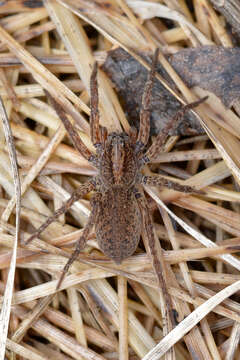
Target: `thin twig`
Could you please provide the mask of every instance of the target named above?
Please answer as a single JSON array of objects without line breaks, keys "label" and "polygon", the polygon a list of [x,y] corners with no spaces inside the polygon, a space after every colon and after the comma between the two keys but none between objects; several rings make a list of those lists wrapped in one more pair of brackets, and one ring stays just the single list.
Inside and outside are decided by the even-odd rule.
[{"label": "thin twig", "polygon": [[[11,129],[9,125],[8,119],[2,99],[0,97],[0,112],[5,136],[10,158],[15,192],[16,202],[16,226],[15,241],[14,241],[12,257],[8,275],[8,279],[6,285],[2,308],[0,318],[0,331],[1,335],[0,340],[0,359],[4,360],[5,356],[5,349],[7,337],[9,320],[10,316],[11,308],[11,304],[13,291],[15,271],[16,263],[17,249],[19,237],[20,225],[21,194],[21,188],[20,181],[17,164],[17,157],[12,134]],[[7,222],[9,217],[3,217],[2,220]]]}]

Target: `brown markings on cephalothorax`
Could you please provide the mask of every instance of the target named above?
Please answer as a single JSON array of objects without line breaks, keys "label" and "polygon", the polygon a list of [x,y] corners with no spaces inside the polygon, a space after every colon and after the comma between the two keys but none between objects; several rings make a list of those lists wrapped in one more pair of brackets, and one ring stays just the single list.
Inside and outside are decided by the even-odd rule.
[{"label": "brown markings on cephalothorax", "polygon": [[106,141],[101,154],[99,161],[99,174],[104,187],[108,188],[114,185],[123,185],[127,188],[135,183],[136,176],[138,172],[138,165],[137,158],[134,151],[134,146],[131,142],[130,136],[124,133],[118,133],[114,132],[109,134]]}]

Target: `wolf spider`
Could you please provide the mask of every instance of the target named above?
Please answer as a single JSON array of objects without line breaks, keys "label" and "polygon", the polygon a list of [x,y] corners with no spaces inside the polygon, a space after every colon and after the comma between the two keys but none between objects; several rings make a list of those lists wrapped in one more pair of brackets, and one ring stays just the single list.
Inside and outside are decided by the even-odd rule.
[{"label": "wolf spider", "polygon": [[142,176],[141,169],[144,165],[152,161],[161,150],[169,132],[186,111],[200,104],[205,98],[187,105],[181,109],[158,136],[149,149],[145,153],[145,148],[149,140],[150,120],[150,103],[151,95],[158,57],[158,50],[154,55],[153,61],[143,94],[140,115],[140,128],[138,134],[136,128],[131,128],[128,134],[124,132],[116,132],[108,133],[107,129],[99,124],[97,73],[97,63],[94,64],[90,82],[91,98],[91,111],[90,120],[91,138],[96,150],[96,154],[91,153],[81,140],[76,131],[68,119],[64,110],[52,97],[48,95],[59,117],[62,121],[75,147],[81,155],[94,165],[98,170],[98,175],[87,182],[74,191],[69,199],[27,239],[26,244],[38,236],[43,230],[71,207],[73,203],[94,189],[95,193],[91,199],[92,212],[74,251],[65,266],[57,286],[58,289],[69,268],[84,247],[88,236],[95,224],[96,238],[101,250],[118,265],[134,253],[140,240],[141,231],[144,226],[152,248],[154,236],[151,215],[146,211],[147,205],[143,192],[140,187],[141,184],[153,186],[164,186],[181,192],[198,192],[190,186],[184,186],[159,176]]}]

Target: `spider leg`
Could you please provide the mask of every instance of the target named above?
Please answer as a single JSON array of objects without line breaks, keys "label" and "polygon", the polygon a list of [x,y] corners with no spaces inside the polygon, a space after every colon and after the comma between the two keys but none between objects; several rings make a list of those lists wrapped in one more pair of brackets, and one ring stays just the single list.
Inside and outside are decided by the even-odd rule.
[{"label": "spider leg", "polygon": [[94,146],[99,145],[101,142],[100,135],[99,116],[98,103],[99,105],[98,90],[97,77],[97,73],[98,67],[97,69],[97,64],[95,61],[93,68],[90,81],[90,86],[91,106],[90,122],[91,134],[91,139]]},{"label": "spider leg", "polygon": [[165,187],[178,191],[186,193],[191,193],[204,194],[204,192],[200,190],[198,190],[193,187],[186,185],[182,185],[178,183],[160,176],[142,176],[141,181],[142,184],[152,186],[156,186]]},{"label": "spider leg", "polygon": [[153,60],[150,73],[149,72],[148,78],[146,82],[142,97],[142,104],[140,112],[140,127],[137,140],[136,146],[137,152],[141,151],[147,144],[149,138],[150,126],[150,103],[152,91],[156,69],[157,63],[158,61],[159,49],[157,48],[154,54]]},{"label": "spider leg", "polygon": [[165,266],[162,254],[162,250],[156,235],[154,229],[152,218],[148,208],[147,202],[143,194],[142,194],[136,190],[135,195],[137,201],[142,215],[142,231],[144,243],[146,249],[152,260],[154,270],[158,279],[159,289],[162,295],[161,298],[161,308],[163,319],[166,319],[169,332],[176,324],[174,314],[174,309],[171,298],[168,292],[164,274],[165,274]]},{"label": "spider leg", "polygon": [[95,157],[82,141],[73,125],[72,124],[67,117],[65,112],[61,105],[45,90],[46,94],[55,110],[57,114],[61,120],[69,136],[72,141],[74,146],[76,149],[84,158],[93,163],[97,162],[96,161]]},{"label": "spider leg", "polygon": [[56,288],[57,289],[59,289],[64,278],[70,267],[77,258],[82,250],[84,249],[87,239],[88,236],[90,232],[96,221],[97,213],[98,215],[99,211],[98,203],[101,197],[100,193],[96,193],[91,199],[92,211],[89,218],[88,222],[84,228],[83,232],[81,236],[77,242],[76,247],[74,251],[64,267]]},{"label": "spider leg", "polygon": [[77,242],[75,249],[71,256],[68,260],[62,271],[61,275],[57,284],[56,289],[57,290],[59,289],[65,276],[67,273],[70,267],[77,258],[80,253],[84,248],[87,240],[87,238],[90,232],[92,227],[93,227],[93,223],[90,215],[90,218],[88,222],[84,228],[83,232],[81,236]]},{"label": "spider leg", "polygon": [[47,219],[36,231],[36,232],[31,235],[25,242],[25,244],[27,244],[35,238],[39,236],[44,230],[62,214],[66,212],[72,205],[73,203],[87,194],[92,190],[95,189],[95,185],[94,178],[93,180],[86,183],[81,186],[73,192],[71,196],[64,204],[64,205],[54,212],[54,214]]},{"label": "spider leg", "polygon": [[172,119],[167,125],[157,136],[155,140],[142,159],[143,161],[141,162],[146,163],[151,162],[162,150],[163,145],[168,137],[171,130],[175,129],[179,121],[183,117],[186,112],[193,108],[198,106],[199,105],[207,99],[207,95],[206,97],[202,98],[199,100],[191,103],[184,106],[179,110],[178,111]]}]

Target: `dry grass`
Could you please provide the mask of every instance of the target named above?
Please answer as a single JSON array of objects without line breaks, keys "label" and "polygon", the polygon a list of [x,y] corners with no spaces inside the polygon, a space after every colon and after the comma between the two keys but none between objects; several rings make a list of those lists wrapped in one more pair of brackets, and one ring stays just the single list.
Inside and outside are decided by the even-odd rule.
[{"label": "dry grass", "polygon": [[[207,134],[189,138],[171,137],[154,165],[143,170],[147,174],[163,170],[176,181],[204,190],[205,194],[201,196],[183,194],[167,189],[144,188],[153,200],[156,240],[161,240],[163,251],[158,253],[165,265],[165,277],[178,324],[170,333],[166,335],[166,324],[162,315],[158,284],[151,263],[141,242],[136,254],[117,266],[99,252],[94,232],[88,240],[87,246],[64,280],[60,291],[56,292],[56,284],[66,261],[81,233],[90,213],[89,197],[76,202],[68,214],[62,216],[45,230],[40,239],[36,239],[25,248],[19,241],[16,257],[16,271],[14,289],[6,288],[7,303],[3,297],[9,269],[17,238],[16,210],[17,195],[12,176],[8,150],[2,129],[0,133],[0,228],[1,309],[0,328],[2,335],[8,324],[8,315],[12,298],[11,314],[6,342],[2,338],[1,359],[22,359],[87,359],[156,360],[162,358],[183,360],[190,359],[239,359],[240,317],[239,293],[240,287],[240,259],[236,252],[239,248],[240,239],[239,188],[240,183],[239,142],[239,118],[233,110],[227,108],[211,93],[209,99],[195,110]],[[0,4],[0,94],[3,99],[15,142],[21,182],[22,205],[21,212],[21,240],[25,239],[67,198],[72,191],[97,171],[73,147],[67,137],[63,126],[45,97],[44,88],[62,104],[74,122],[81,138],[89,148],[93,149],[89,135],[89,82],[92,66],[95,60],[101,65],[110,49],[120,46],[148,68],[139,51],[151,54],[157,46],[162,51],[159,60],[174,81],[180,93],[174,94],[183,102],[190,102],[207,94],[200,88],[189,89],[170,66],[163,54],[176,52],[182,48],[213,44],[232,47],[232,39],[225,29],[226,20],[215,11],[208,0],[194,0],[192,13],[187,7],[185,0],[147,1],[123,0],[53,0],[35,1],[10,0]],[[127,131],[130,126],[117,96],[107,75],[99,70],[99,83],[101,123],[111,131],[123,129]],[[173,20],[174,27],[169,28],[163,18]],[[13,257],[11,269],[15,266]]]}]

